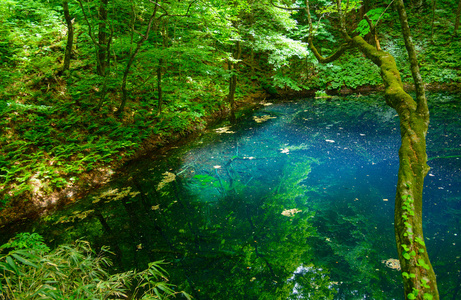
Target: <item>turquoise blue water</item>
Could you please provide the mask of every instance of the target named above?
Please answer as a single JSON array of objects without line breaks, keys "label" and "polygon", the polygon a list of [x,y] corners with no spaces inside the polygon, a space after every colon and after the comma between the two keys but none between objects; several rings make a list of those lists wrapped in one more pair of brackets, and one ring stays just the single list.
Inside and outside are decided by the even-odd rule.
[{"label": "turquoise blue water", "polygon": [[[97,245],[111,245],[118,269],[146,268],[148,262],[163,259],[171,263],[167,268],[171,281],[198,299],[403,299],[402,282],[398,268],[393,225],[394,198],[400,141],[398,118],[393,110],[386,106],[381,94],[328,99],[304,99],[290,102],[266,103],[259,108],[244,114],[233,123],[226,120],[185,145],[129,163],[121,176],[80,204],[43,221],[41,225],[51,229],[46,235],[56,243],[83,237]],[[461,154],[460,117],[461,103],[459,95],[429,94],[431,106],[431,127],[427,139],[431,170],[425,182],[424,203],[424,228],[431,259],[438,276],[439,289],[443,300],[461,297],[460,223],[461,217]]]}]

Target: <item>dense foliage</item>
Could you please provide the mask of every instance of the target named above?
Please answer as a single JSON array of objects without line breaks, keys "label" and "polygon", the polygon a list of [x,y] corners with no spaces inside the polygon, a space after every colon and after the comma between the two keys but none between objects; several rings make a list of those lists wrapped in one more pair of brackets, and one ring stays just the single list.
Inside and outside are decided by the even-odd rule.
[{"label": "dense foliage", "polygon": [[62,245],[51,252],[43,241],[43,237],[35,233],[21,233],[0,247],[1,252],[9,248],[9,252],[0,256],[0,299],[110,299],[126,299],[129,295],[130,299],[167,299],[180,293],[190,300],[190,296],[183,292],[179,293],[173,290],[174,285],[167,283],[166,273],[162,266],[163,262],[159,261],[150,263],[148,269],[139,272],[135,271],[129,271],[124,273],[110,274],[108,268],[112,264],[107,256],[111,254],[107,247],[103,247],[99,253],[93,250],[87,242],[80,240],[70,245]]}]

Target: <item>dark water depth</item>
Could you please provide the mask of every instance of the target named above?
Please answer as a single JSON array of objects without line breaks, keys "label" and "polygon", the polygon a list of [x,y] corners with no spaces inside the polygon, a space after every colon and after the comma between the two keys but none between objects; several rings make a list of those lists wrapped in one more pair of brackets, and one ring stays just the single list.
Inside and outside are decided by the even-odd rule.
[{"label": "dark water depth", "polygon": [[[41,221],[37,229],[56,243],[84,238],[98,245],[109,245],[116,255],[118,269],[145,269],[148,262],[163,259],[171,263],[167,268],[172,282],[198,299],[404,299],[393,229],[393,213],[400,141],[398,118],[395,111],[385,105],[381,95],[323,99],[307,99],[264,106],[238,119],[235,124],[224,122],[190,143],[163,155],[132,162],[126,169],[126,175],[93,194],[80,204]],[[426,243],[437,274],[441,299],[461,299],[461,233],[460,229],[461,213],[461,103],[459,95],[430,94],[431,124],[427,139],[431,170],[425,181],[424,204],[424,220]]]}]

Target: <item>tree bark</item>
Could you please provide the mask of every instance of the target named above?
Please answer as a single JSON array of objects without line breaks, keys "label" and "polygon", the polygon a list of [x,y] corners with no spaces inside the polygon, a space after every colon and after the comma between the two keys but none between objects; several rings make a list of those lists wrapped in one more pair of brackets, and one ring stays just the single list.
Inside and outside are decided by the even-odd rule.
[{"label": "tree bark", "polygon": [[[401,147],[399,151],[399,166],[394,221],[397,248],[401,265],[405,296],[406,299],[439,299],[435,274],[429,260],[422,230],[422,195],[424,179],[428,172],[426,148],[426,137],[429,121],[429,112],[422,79],[419,72],[415,48],[412,42],[403,0],[397,0],[395,4],[398,11],[406,48],[410,59],[412,75],[416,90],[416,101],[404,91],[400,75],[394,59],[389,53],[377,49],[368,43],[360,36],[350,38],[347,34],[343,34],[345,42],[333,55],[328,58],[321,57],[312,42],[312,23],[309,8],[309,2],[306,0],[306,8],[310,26],[309,47],[320,62],[329,62],[340,56],[347,48],[356,47],[369,59],[380,68],[382,77],[385,87],[385,95],[386,103],[397,111],[400,119],[401,137]],[[340,7],[340,0],[337,5]]]},{"label": "tree bark", "polygon": [[63,1],[63,7],[64,15],[67,27],[67,41],[63,66],[62,72],[69,70],[70,66],[71,56],[73,44],[74,33],[73,28],[73,24],[72,19],[69,12],[68,1]]}]

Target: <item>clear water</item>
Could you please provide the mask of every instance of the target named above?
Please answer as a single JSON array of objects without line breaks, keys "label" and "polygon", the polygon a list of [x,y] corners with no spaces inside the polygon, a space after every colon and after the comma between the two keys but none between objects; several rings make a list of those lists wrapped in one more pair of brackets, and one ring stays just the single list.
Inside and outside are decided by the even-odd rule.
[{"label": "clear water", "polygon": [[[397,258],[393,228],[394,199],[400,140],[398,120],[395,111],[385,105],[381,95],[363,97],[354,96],[324,100],[307,99],[264,106],[242,116],[233,124],[225,121],[188,144],[162,154],[141,159],[126,166],[125,175],[93,194],[77,206],[42,221],[48,237],[58,243],[82,237],[98,245],[109,245],[117,255],[115,259],[119,269],[144,269],[149,261],[164,259],[171,263],[167,268],[172,282],[199,299],[404,299],[400,273],[391,262]],[[424,192],[424,220],[426,241],[437,275],[442,300],[461,298],[461,240],[461,175],[460,96],[440,94],[429,94],[432,113],[430,133],[427,138],[431,169]]]}]

